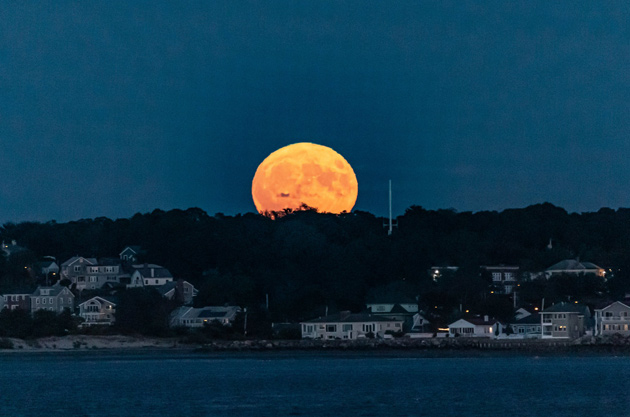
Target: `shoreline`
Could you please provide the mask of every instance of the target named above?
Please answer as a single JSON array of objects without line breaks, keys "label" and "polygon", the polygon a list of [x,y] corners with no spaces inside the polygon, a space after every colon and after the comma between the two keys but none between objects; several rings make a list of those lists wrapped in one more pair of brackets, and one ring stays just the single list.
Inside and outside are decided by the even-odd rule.
[{"label": "shoreline", "polygon": [[239,353],[281,352],[285,353],[308,352],[326,352],[373,353],[377,352],[403,355],[408,354],[426,354],[433,355],[442,352],[449,355],[462,355],[476,353],[485,355],[503,353],[545,354],[588,353],[630,354],[630,339],[621,336],[595,337],[585,337],[574,340],[561,340],[519,339],[509,340],[482,338],[443,338],[413,339],[405,338],[391,339],[331,340],[314,340],[310,339],[292,340],[215,340],[202,344],[183,343],[182,338],[164,338],[137,336],[110,335],[106,336],[79,335],[50,337],[28,340],[9,338],[0,339],[6,346],[0,346],[0,353],[23,352],[88,352],[92,351],[115,352],[177,352],[202,354]]}]

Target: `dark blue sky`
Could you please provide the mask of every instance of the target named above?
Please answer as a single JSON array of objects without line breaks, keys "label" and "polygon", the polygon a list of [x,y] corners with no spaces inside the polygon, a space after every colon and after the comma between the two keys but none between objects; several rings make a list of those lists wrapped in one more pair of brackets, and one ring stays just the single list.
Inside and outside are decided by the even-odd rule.
[{"label": "dark blue sky", "polygon": [[309,141],[332,147],[351,162],[360,184],[356,209],[386,215],[388,178],[393,180],[395,215],[411,205],[464,210],[506,209],[548,201],[576,212],[630,206],[630,7],[628,2],[466,1],[420,2],[359,1],[217,1],[175,2],[156,0],[144,2],[52,2],[48,5],[1,2],[0,11],[0,221],[65,220],[99,216],[128,217],[137,212],[197,206],[211,213],[237,214],[255,210],[249,189],[257,165],[271,152],[292,142]]}]

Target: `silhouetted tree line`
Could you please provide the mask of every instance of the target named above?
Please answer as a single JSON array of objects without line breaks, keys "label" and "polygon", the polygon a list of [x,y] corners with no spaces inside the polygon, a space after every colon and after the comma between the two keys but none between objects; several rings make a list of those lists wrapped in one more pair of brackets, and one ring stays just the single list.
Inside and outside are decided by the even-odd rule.
[{"label": "silhouetted tree line", "polygon": [[[363,211],[335,215],[318,213],[308,208],[269,216],[250,213],[234,216],[210,215],[197,208],[137,214],[130,218],[113,220],[102,217],[65,223],[47,222],[8,223],[2,226],[0,234],[4,241],[15,240],[30,250],[7,258],[0,256],[0,293],[36,284],[24,266],[43,256],[55,256],[60,263],[73,256],[115,257],[126,245],[140,245],[145,251],[143,260],[166,266],[176,277],[188,280],[201,290],[195,302],[199,305],[235,304],[263,313],[266,321],[291,321],[307,319],[343,309],[361,311],[370,297],[396,298],[402,295],[417,297],[421,307],[445,322],[462,305],[474,311],[510,314],[512,299],[487,293],[488,278],[479,273],[479,265],[518,264],[522,271],[540,271],[563,259],[578,257],[615,270],[615,277],[603,285],[581,278],[577,281],[563,278],[522,284],[520,300],[533,303],[544,296],[548,303],[574,297],[597,300],[622,297],[630,288],[630,209],[604,209],[591,213],[570,213],[547,202],[521,209],[459,213],[453,210],[427,210],[414,205],[397,218],[399,226],[390,237],[383,226],[384,219]],[[458,272],[436,283],[426,273],[433,265],[453,265],[461,267]],[[161,312],[158,318],[144,317],[145,325],[157,330],[164,317]],[[122,321],[119,326],[130,333],[141,325]],[[150,296],[136,295],[144,307],[151,304]],[[121,309],[134,308],[122,301]],[[551,238],[553,249],[546,248]]]}]

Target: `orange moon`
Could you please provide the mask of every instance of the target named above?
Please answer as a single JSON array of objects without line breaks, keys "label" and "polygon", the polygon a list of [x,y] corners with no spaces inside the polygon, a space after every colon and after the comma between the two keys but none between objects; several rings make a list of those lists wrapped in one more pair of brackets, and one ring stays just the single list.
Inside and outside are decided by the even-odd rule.
[{"label": "orange moon", "polygon": [[281,211],[285,209],[296,209],[305,204],[316,209],[320,212],[340,213],[344,211],[350,212],[355,204],[358,193],[358,184],[355,173],[349,163],[339,154],[329,147],[310,143],[296,143],[279,149],[269,155],[257,168],[252,184],[252,196],[257,210],[261,213],[272,211]]}]

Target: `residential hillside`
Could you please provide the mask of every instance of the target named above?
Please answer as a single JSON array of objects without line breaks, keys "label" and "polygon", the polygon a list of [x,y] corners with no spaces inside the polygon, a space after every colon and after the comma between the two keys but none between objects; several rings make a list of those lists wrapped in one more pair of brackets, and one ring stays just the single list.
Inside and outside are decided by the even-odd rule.
[{"label": "residential hillside", "polygon": [[[545,203],[521,209],[459,213],[454,210],[427,210],[414,205],[396,219],[398,226],[389,237],[383,219],[362,211],[339,215],[319,214],[309,209],[267,217],[251,213],[236,216],[210,215],[197,208],[137,214],[128,219],[94,218],[65,223],[47,222],[6,223],[0,230],[4,253],[0,258],[0,293],[30,293],[53,277],[56,272],[41,273],[42,260],[56,259],[58,265],[77,256],[96,259],[117,258],[124,247],[140,247],[143,251],[133,254],[135,264],[160,264],[175,276],[191,283],[199,290],[194,305],[235,305],[268,311],[270,320],[296,322],[343,310],[364,311],[367,300],[413,298],[432,323],[448,323],[457,311],[468,310],[500,317],[510,315],[515,304],[539,304],[544,297],[547,304],[578,299],[591,306],[605,299],[621,299],[630,287],[630,209],[602,209],[594,213],[568,213],[564,209]],[[566,260],[578,264],[598,266],[597,273],[572,274],[545,270]],[[492,273],[503,265],[511,266],[510,281],[494,285]],[[120,281],[125,277],[121,275],[112,279]]]}]

